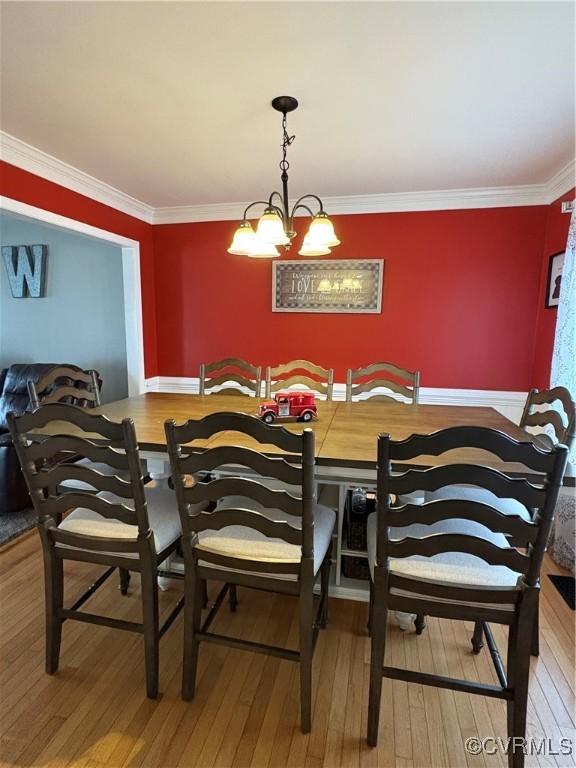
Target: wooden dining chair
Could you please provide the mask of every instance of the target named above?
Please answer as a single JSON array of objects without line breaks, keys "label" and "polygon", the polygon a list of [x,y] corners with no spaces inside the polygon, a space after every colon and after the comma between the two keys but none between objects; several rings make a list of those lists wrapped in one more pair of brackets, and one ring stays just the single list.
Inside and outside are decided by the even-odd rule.
[{"label": "wooden dining chair", "polygon": [[[260,366],[255,366],[239,358],[228,358],[207,364],[201,364],[199,377],[200,383],[200,395],[213,394],[236,395],[248,394],[255,397],[261,397],[262,370]],[[248,393],[242,390],[241,387],[248,389]]]},{"label": "wooden dining chair", "polygon": [[[332,535],[336,517],[334,511],[315,502],[314,455],[314,433],[310,428],[296,434],[282,427],[266,425],[255,417],[239,413],[214,413],[200,420],[191,420],[180,426],[169,420],[165,426],[173,479],[183,529],[182,546],[185,564],[185,603],[182,696],[186,701],[194,697],[199,644],[205,641],[272,655],[298,662],[300,667],[301,729],[306,734],[311,727],[312,658],[318,630],[326,625]],[[297,596],[299,600],[299,649],[295,650],[261,644],[210,632],[210,627],[228,591],[236,585]],[[230,431],[251,438],[259,444],[275,446],[290,455],[273,458],[253,449],[226,444],[195,451],[192,442]],[[225,582],[213,607],[202,624],[203,585],[207,579]],[[187,485],[186,478],[205,471],[221,473],[214,480]],[[319,576],[321,584],[321,595],[316,615],[313,608],[314,586]],[[252,474],[249,479],[238,467],[246,467]]]},{"label": "wooden dining chair", "polygon": [[[417,404],[419,400],[419,390],[420,372],[408,370],[387,362],[373,363],[373,364],[357,369],[347,369],[346,398],[347,402],[366,399],[399,401],[399,396],[412,404]],[[388,391],[382,393],[382,388]]]},{"label": "wooden dining chair", "polygon": [[[10,413],[8,418],[13,439],[37,516],[37,525],[42,542],[45,577],[46,669],[50,675],[58,670],[63,623],[70,619],[135,632],[143,636],[146,668],[146,688],[148,697],[155,698],[158,692],[159,660],[159,641],[182,607],[182,599],[159,628],[157,581],[158,567],[178,546],[181,535],[179,516],[170,489],[144,487],[134,425],[130,418],[117,423],[70,404],[52,403],[20,416]],[[127,621],[78,610],[117,568],[124,572],[140,572],[143,617],[141,622]],[[68,608],[64,608],[63,597],[64,588],[63,565],[65,560],[94,563],[108,567],[90,588]],[[88,464],[55,463],[55,457],[62,451],[74,452],[90,462],[108,465],[111,474],[102,474]],[[78,490],[62,493],[62,483],[68,479],[80,480],[90,486],[93,492]],[[58,434],[35,440],[33,436],[53,422],[58,422]],[[63,513],[68,513],[61,523],[56,523]]]},{"label": "wooden dining chair", "polygon": [[[550,390],[531,390],[528,395],[520,422],[520,427],[550,427],[551,433],[527,434],[527,438],[541,447],[549,448],[558,443],[565,445],[570,449],[574,441],[575,431],[575,404],[568,390],[563,387],[557,387]],[[511,498],[500,498],[491,494],[488,490],[469,486],[453,485],[425,494],[428,501],[444,498],[485,502],[494,506],[503,514],[519,515],[528,520],[532,519],[533,512]],[[531,651],[533,656],[539,656],[539,609],[534,624]],[[476,627],[474,649],[478,653],[483,646],[481,629],[478,623]],[[417,631],[421,632],[424,626],[424,617],[418,616],[416,620]],[[563,406],[563,416],[554,406],[557,401]],[[544,410],[534,411],[534,406],[548,405]]]},{"label": "wooden dining chair", "polygon": [[[549,432],[543,432],[533,436],[534,441],[541,444],[545,447],[550,447],[556,443],[566,445],[570,450],[576,435],[576,404],[568,389],[562,386],[558,386],[548,390],[531,389],[528,395],[519,425],[524,429],[535,427],[549,428]],[[562,413],[554,407],[556,402],[562,406]]]},{"label": "wooden dining chair", "polygon": [[83,370],[75,367],[65,366],[59,366],[50,371],[38,381],[29,380],[27,386],[32,409],[38,408],[40,404],[47,404],[59,402],[64,402],[86,408],[100,407],[100,384],[98,374],[95,370]]},{"label": "wooden dining chair", "polygon": [[333,400],[334,373],[332,368],[327,369],[306,360],[295,360],[273,367],[268,366],[266,370],[266,382],[265,389],[267,398],[271,397],[272,393],[298,385],[316,393],[327,400]]},{"label": "wooden dining chair", "polygon": [[[541,564],[566,463],[568,450],[562,445],[546,451],[529,442],[519,442],[501,432],[481,427],[453,427],[428,435],[414,435],[402,441],[392,441],[388,435],[380,435],[378,442],[377,481],[377,512],[368,519],[368,553],[373,587],[371,591],[371,646],[368,742],[373,747],[377,744],[382,678],[386,677],[507,700],[509,737],[525,738],[532,627],[537,613]],[[387,616],[389,609],[465,621],[480,621],[500,685],[454,679],[444,676],[384,665]],[[532,519],[504,514],[487,503],[442,499],[418,505],[391,506],[390,496],[432,489],[453,483],[472,484],[539,511]],[[446,464],[426,469],[410,469],[397,474],[390,469],[393,462],[410,462],[421,456],[439,456],[455,448],[479,449],[497,456],[503,461],[522,464],[542,476],[542,483],[532,483],[485,466],[469,464]],[[507,670],[503,664],[488,623],[498,623],[509,627]],[[510,767],[522,768],[525,758],[521,747],[508,753]]]}]

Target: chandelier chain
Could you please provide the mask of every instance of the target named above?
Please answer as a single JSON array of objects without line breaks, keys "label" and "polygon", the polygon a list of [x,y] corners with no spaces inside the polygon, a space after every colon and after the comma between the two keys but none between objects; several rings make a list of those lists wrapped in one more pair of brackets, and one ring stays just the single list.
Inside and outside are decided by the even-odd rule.
[{"label": "chandelier chain", "polygon": [[289,163],[287,159],[287,149],[293,142],[295,138],[295,135],[289,136],[287,129],[287,117],[285,112],[282,119],[283,137],[283,142],[282,147],[283,153],[283,157],[279,164],[279,166],[283,173],[287,172],[289,168]]}]

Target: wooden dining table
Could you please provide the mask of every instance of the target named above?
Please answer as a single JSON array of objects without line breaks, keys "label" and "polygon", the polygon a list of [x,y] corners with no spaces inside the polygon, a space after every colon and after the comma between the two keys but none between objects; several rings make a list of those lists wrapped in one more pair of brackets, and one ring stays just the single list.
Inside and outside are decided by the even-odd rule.
[{"label": "wooden dining table", "polygon": [[[530,439],[527,433],[492,407],[438,405],[414,405],[391,401],[367,400],[360,402],[317,401],[318,418],[310,422],[290,421],[276,422],[291,431],[300,431],[307,426],[314,430],[318,468],[332,467],[362,472],[375,469],[378,434],[387,432],[396,441],[414,434],[427,434],[447,427],[476,425],[500,430],[519,440]],[[148,456],[166,456],[165,421],[172,419],[178,424],[190,419],[199,419],[212,413],[228,411],[256,414],[260,400],[252,397],[214,394],[204,396],[188,394],[148,393],[103,405],[94,411],[116,421],[129,416],[134,422],[141,451]],[[494,456],[475,450],[458,449],[449,453],[450,460],[458,463],[475,461],[510,471],[527,472],[521,465],[506,465]],[[214,446],[232,442],[237,445],[256,446],[253,440],[238,434],[224,432],[197,445]],[[446,462],[444,457],[421,457],[413,463],[430,466]],[[264,451],[279,452],[274,446],[262,446]],[[49,432],[58,432],[58,424],[49,426]]]},{"label": "wooden dining table", "polygon": [[[366,557],[366,553],[348,550],[345,542],[344,511],[346,495],[350,489],[360,486],[369,490],[375,490],[376,475],[377,436],[385,432],[395,440],[404,439],[413,434],[428,434],[444,428],[456,426],[481,426],[499,430],[519,440],[528,440],[530,436],[511,421],[491,407],[437,405],[414,405],[391,401],[367,400],[360,402],[317,401],[318,418],[305,424],[297,421],[283,422],[282,426],[291,431],[299,431],[307,427],[314,429],[319,500],[337,511],[335,566],[331,591],[336,596],[357,599],[367,599],[367,583],[345,578],[342,572],[342,557]],[[256,415],[260,400],[248,396],[148,393],[106,404],[94,410],[117,422],[128,417],[134,421],[141,454],[147,460],[150,476],[159,481],[170,476],[164,425],[171,418],[178,424],[190,419],[199,419],[216,412],[239,412]],[[457,463],[481,463],[507,472],[530,475],[530,471],[521,465],[506,464],[493,455],[472,449],[456,449],[440,457],[424,456],[411,461],[410,465],[433,466],[449,461]],[[223,432],[204,441],[195,441],[195,447],[213,447],[230,444],[256,448],[271,453],[281,452],[277,447],[259,445],[251,438],[235,432]],[[53,422],[42,431],[53,434],[62,433],[63,423]],[[167,565],[167,570],[178,571],[183,565],[175,561]],[[67,426],[64,431],[75,432]]]}]

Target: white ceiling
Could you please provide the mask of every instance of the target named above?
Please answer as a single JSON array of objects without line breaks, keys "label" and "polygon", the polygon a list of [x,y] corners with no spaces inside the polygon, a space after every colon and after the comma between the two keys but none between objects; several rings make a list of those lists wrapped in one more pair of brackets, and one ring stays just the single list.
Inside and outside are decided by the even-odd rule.
[{"label": "white ceiling", "polygon": [[268,104],[273,96],[286,93],[298,97],[301,106],[289,119],[289,129],[297,138],[289,153],[291,197],[311,191],[323,196],[360,195],[544,183],[574,157],[574,5],[570,2],[352,2],[2,2],[2,129],[8,133],[154,207],[234,202],[260,198],[279,185],[280,117]]}]

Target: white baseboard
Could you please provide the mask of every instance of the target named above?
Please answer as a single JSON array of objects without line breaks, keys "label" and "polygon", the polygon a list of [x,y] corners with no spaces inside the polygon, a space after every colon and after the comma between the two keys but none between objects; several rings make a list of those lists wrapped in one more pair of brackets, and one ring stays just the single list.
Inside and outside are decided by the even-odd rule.
[{"label": "white baseboard", "polygon": [[[515,423],[519,422],[524,404],[528,392],[440,388],[420,387],[420,403],[425,404],[437,404],[463,406],[480,406],[493,407]],[[153,392],[199,394],[199,379],[195,377],[166,377],[158,376],[146,380],[146,392]],[[334,388],[334,400],[342,402],[345,398],[345,383],[335,383]]]}]

